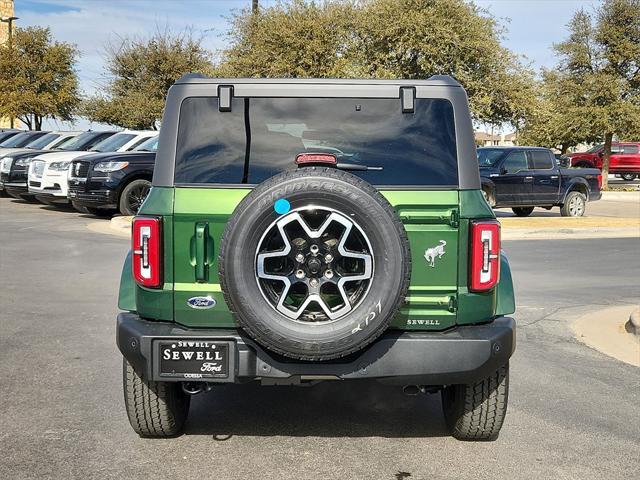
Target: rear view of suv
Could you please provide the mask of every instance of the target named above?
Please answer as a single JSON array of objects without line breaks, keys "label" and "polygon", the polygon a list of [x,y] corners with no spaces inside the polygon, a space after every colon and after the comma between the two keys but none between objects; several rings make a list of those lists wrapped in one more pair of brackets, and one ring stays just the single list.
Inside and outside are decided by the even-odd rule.
[{"label": "rear view of suv", "polygon": [[169,436],[181,432],[192,396],[223,383],[259,382],[264,385],[300,385],[323,381],[372,379],[397,385],[411,392],[441,392],[446,422],[455,437],[468,440],[496,438],[507,410],[509,360],[515,348],[514,297],[508,261],[500,249],[500,227],[482,194],[471,121],[465,90],[449,76],[419,81],[311,80],[220,80],[187,75],[170,89],[163,119],[151,192],[133,222],[132,247],[122,272],[116,342],[124,358],[123,377],[126,409],[133,429],[141,436]]}]

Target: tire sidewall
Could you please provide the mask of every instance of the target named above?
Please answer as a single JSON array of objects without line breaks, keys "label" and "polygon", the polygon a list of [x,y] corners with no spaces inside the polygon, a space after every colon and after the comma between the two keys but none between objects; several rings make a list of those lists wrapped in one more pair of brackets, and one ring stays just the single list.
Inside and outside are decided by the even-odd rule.
[{"label": "tire sidewall", "polygon": [[[221,264],[223,289],[230,305],[236,309],[238,321],[258,342],[279,353],[300,358],[335,358],[359,349],[377,337],[387,326],[404,297],[408,285],[406,267],[410,257],[404,229],[400,232],[373,187],[368,189],[354,188],[354,182],[348,182],[352,177],[356,183],[365,183],[356,177],[339,171],[341,179],[332,176],[312,175],[310,167],[308,172],[282,174],[281,179],[257,187],[234,211],[235,223],[224,236],[221,254]],[[283,198],[290,202],[291,211],[311,205],[334,209],[354,221],[368,238],[373,251],[373,275],[366,296],[346,315],[332,322],[317,324],[295,321],[281,314],[264,298],[256,278],[256,250],[264,233],[279,216],[274,210],[275,201]],[[319,169],[318,174],[327,173],[325,169]]]},{"label": "tire sidewall", "polygon": [[123,189],[120,197],[119,206],[119,210],[121,214],[127,216],[135,215],[138,213],[133,211],[129,200],[129,196],[132,189],[136,184],[143,182],[147,184],[151,187],[151,181],[141,178],[137,178],[129,182]]}]

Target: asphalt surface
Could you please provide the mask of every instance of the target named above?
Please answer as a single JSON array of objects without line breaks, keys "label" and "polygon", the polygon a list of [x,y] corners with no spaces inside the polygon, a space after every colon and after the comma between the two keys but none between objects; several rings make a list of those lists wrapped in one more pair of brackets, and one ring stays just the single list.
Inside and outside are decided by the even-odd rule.
[{"label": "asphalt surface", "polygon": [[194,398],[184,436],[167,440],[139,439],[128,425],[121,393],[121,359],[114,340],[117,289],[122,261],[129,244],[126,239],[87,230],[87,224],[100,219],[0,198],[0,461],[0,479],[45,478],[211,478],[308,479],[567,478],[637,478],[640,471],[640,369],[616,361],[581,344],[572,337],[568,324],[580,315],[608,305],[640,303],[640,243],[638,239],[511,241],[504,244],[512,265],[517,292],[518,348],[512,361],[509,413],[498,441],[479,443],[458,442],[446,434],[439,396],[404,397],[399,388],[373,384],[328,383],[310,388],[241,386],[222,387]]}]

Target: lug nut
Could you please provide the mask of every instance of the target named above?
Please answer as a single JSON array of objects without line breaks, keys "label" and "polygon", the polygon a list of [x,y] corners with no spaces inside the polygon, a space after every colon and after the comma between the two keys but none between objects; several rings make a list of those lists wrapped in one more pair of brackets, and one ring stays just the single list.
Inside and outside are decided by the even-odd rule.
[{"label": "lug nut", "polygon": [[299,279],[301,279],[305,277],[305,274],[303,270],[300,269],[295,272],[295,276]]},{"label": "lug nut", "polygon": [[315,244],[310,247],[310,252],[314,255],[316,255],[319,251],[319,247]]},{"label": "lug nut", "polygon": [[334,257],[330,254],[327,254],[325,257],[325,262],[328,263],[332,262],[333,258]]},{"label": "lug nut", "polygon": [[317,287],[319,283],[317,279],[313,278],[315,279],[311,279],[310,282],[311,287],[315,288],[316,287]]},{"label": "lug nut", "polygon": [[303,262],[305,257],[304,256],[302,253],[298,253],[295,257],[295,259],[298,263],[302,263]]},{"label": "lug nut", "polygon": [[334,275],[332,270],[329,269],[325,271],[325,276],[328,280],[329,279],[333,278]]}]

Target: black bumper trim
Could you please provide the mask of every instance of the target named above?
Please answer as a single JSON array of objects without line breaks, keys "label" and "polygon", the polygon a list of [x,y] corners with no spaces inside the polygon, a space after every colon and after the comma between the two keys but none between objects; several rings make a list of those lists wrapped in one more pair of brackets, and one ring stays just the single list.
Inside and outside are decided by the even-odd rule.
[{"label": "black bumper trim", "polygon": [[212,380],[216,382],[234,382],[238,383],[259,379],[282,380],[298,377],[305,379],[332,377],[340,379],[384,379],[392,383],[409,384],[440,385],[471,383],[487,376],[509,360],[515,348],[515,321],[508,317],[499,317],[487,324],[468,326],[460,326],[445,332],[402,332],[389,330],[364,350],[339,361],[321,362],[309,362],[286,360],[262,348],[238,329],[189,329],[173,323],[144,320],[134,313],[120,313],[117,318],[117,345],[123,355],[133,367],[146,373],[147,377],[157,381],[181,381],[177,379],[160,378],[152,355],[154,340],[161,339],[192,338],[198,339],[227,340],[235,343],[234,357],[231,363],[233,369],[228,378]]}]

